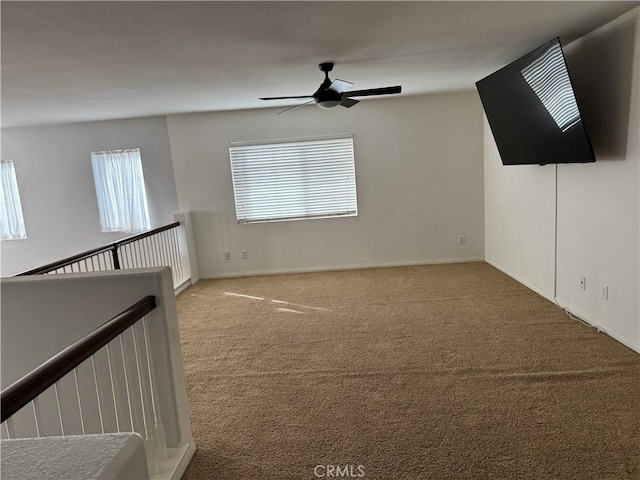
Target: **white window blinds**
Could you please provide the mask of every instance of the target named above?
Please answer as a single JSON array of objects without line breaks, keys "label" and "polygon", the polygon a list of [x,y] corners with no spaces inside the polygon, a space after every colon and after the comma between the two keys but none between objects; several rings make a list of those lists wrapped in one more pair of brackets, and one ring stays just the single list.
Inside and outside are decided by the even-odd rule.
[{"label": "white window blinds", "polygon": [[0,163],[0,174],[1,178],[0,187],[0,201],[2,202],[0,206],[0,232],[2,241],[23,239],[27,238],[20,197],[16,177],[14,164],[12,160],[2,160]]},{"label": "white window blinds", "polygon": [[237,217],[239,223],[295,220],[357,215],[357,206],[353,140],[352,135],[328,138],[300,140],[282,142],[230,144],[229,149]]},{"label": "white window blinds", "polygon": [[578,123],[581,119],[560,44],[554,42],[545,52],[541,54],[529,65],[522,70],[523,77],[534,91],[563,133]]},{"label": "white window blinds", "polygon": [[92,152],[91,156],[101,228],[102,232],[121,232],[136,233],[150,229],[150,225],[146,193],[141,160],[139,149]]}]

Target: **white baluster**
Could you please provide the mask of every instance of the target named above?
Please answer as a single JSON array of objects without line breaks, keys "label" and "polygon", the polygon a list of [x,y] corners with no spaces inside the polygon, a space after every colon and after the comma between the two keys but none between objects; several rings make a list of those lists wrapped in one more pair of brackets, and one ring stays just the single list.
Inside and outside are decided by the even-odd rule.
[{"label": "white baluster", "polygon": [[165,232],[161,232],[159,233],[158,234],[158,239],[160,243],[161,247],[161,254],[162,266],[168,266],[170,265],[167,251],[166,239],[164,233]]},{"label": "white baluster", "polygon": [[126,395],[129,414],[129,419],[131,423],[131,430],[135,431],[133,420],[133,416],[131,400],[127,370],[126,360],[125,355],[125,350],[122,335],[117,338],[119,338],[120,345],[123,364],[124,380],[125,389]]},{"label": "white baluster", "polygon": [[123,245],[118,248],[120,263],[121,268],[124,269],[129,268],[129,265],[127,255],[127,245]]},{"label": "white baluster", "polygon": [[143,244],[145,253],[145,257],[146,267],[150,267],[154,266],[153,263],[150,250],[150,237],[145,237],[143,240]]},{"label": "white baluster", "polygon": [[64,376],[57,382],[55,391],[56,395],[56,403],[60,410],[61,427],[61,431],[65,435],[80,435],[86,433],[84,430],[82,414],[80,403],[79,392],[75,376],[72,372]]},{"label": "white baluster", "polygon": [[142,267],[146,267],[150,265],[147,264],[146,252],[144,243],[144,239],[139,239],[136,243],[139,253]]},{"label": "white baluster", "polygon": [[83,435],[86,434],[85,424],[84,420],[83,411],[81,400],[80,389],[78,381],[78,378],[76,369],[73,370],[73,371],[77,397],[79,413],[80,417],[81,426]]},{"label": "white baluster", "polygon": [[148,247],[150,262],[150,266],[154,266],[152,267],[158,266],[156,256],[154,238],[155,240],[155,235],[148,237]]},{"label": "white baluster", "polygon": [[171,239],[170,244],[171,244],[172,260],[172,269],[174,288],[179,282],[179,266],[180,262],[177,242],[176,229],[174,228],[169,231],[169,235]]},{"label": "white baluster", "polygon": [[[41,437],[58,436],[62,435],[61,424],[59,420],[59,414],[58,403],[54,386],[52,385],[31,401],[31,413],[34,424],[34,436]],[[15,417],[16,427],[18,418]]]},{"label": "white baluster", "polygon": [[144,267],[148,267],[152,266],[149,260],[148,250],[147,245],[147,241],[148,237],[139,240],[138,244],[139,243],[141,251],[143,262],[142,262]]},{"label": "white baluster", "polygon": [[156,442],[158,449],[158,457],[162,459],[167,459],[167,452],[166,439],[163,422],[161,417],[154,368],[153,359],[147,322],[147,317],[143,317],[141,321],[143,326],[145,343],[145,351],[147,359],[147,363],[148,367],[154,418],[154,427]]},{"label": "white baluster", "polygon": [[172,270],[172,275],[175,284],[175,258],[173,245],[173,241],[171,237],[171,233],[168,229],[167,231],[163,232],[167,240],[167,250],[169,258],[169,264]]},{"label": "white baluster", "polygon": [[7,419],[5,423],[5,427],[7,432],[7,437],[10,439],[16,438],[15,429],[14,427],[12,418],[11,417]]},{"label": "white baluster", "polygon": [[180,246],[180,234],[179,227],[175,227],[173,231],[174,231],[174,239],[176,247],[177,255],[177,264],[176,268],[178,273],[178,281],[175,283],[179,284],[183,282],[184,278],[183,263],[182,252]]},{"label": "white baluster", "polygon": [[126,389],[130,410],[132,426],[132,430],[138,433],[144,437],[144,423],[142,417],[142,413],[135,395],[136,391],[137,372],[135,370],[135,359],[130,358],[134,353],[132,350],[125,348],[125,339],[124,335],[131,329],[129,329],[120,335],[120,341],[122,348],[122,355],[124,367]]},{"label": "white baluster", "polygon": [[103,433],[103,429],[104,419],[101,418],[100,403],[95,368],[95,363],[92,357],[90,357],[76,367],[74,371],[74,378],[77,384],[78,398],[78,410],[81,416],[83,432],[85,434],[94,434]]},{"label": "white baluster", "polygon": [[124,248],[126,248],[128,259],[128,268],[134,268],[136,267],[135,258],[135,252],[133,251],[132,244],[131,243],[124,245],[123,249]]},{"label": "white baluster", "polygon": [[168,249],[167,239],[166,235],[166,231],[158,232],[158,236],[161,243],[162,259],[162,266],[171,266],[171,261]]},{"label": "white baluster", "polygon": [[153,266],[161,266],[158,243],[157,239],[157,235],[153,235],[150,239],[151,240],[153,257]]},{"label": "white baluster", "polygon": [[94,356],[91,356],[91,360],[93,375],[94,382],[96,387],[96,394],[97,402],[99,417],[100,421],[101,433],[105,433],[105,429],[103,415],[102,407],[100,398],[100,394],[99,383],[96,368]]},{"label": "white baluster", "polygon": [[38,397],[35,397],[31,402],[34,418],[36,430],[36,434],[38,438],[42,436],[41,429],[41,415],[39,402]]},{"label": "white baluster", "polygon": [[[96,400],[95,405],[98,410],[98,415],[94,414],[92,421],[96,432],[113,433],[118,431],[114,398],[111,368],[109,362],[109,355],[105,346],[94,354],[91,358],[91,369],[87,368],[88,371],[87,376],[92,376],[91,382],[95,387],[95,392]],[[92,391],[91,396],[95,395]]]},{"label": "white baluster", "polygon": [[113,270],[114,268],[113,257],[111,253],[112,252],[104,252],[101,256],[102,261],[103,263],[102,270]]},{"label": "white baluster", "polygon": [[107,346],[107,357],[109,368],[110,381],[113,395],[114,409],[117,431],[120,432],[126,431],[125,426],[124,419],[122,419],[119,409],[120,404],[118,392],[117,376],[115,371],[114,360],[111,354],[112,341]]},{"label": "white baluster", "polygon": [[126,249],[128,261],[128,268],[135,268],[135,261],[133,252],[131,246],[131,244],[128,244],[123,247]]},{"label": "white baluster", "polygon": [[61,407],[60,404],[60,400],[58,390],[58,383],[57,381],[54,385],[54,390],[59,418],[61,430],[61,435],[64,436],[65,434],[65,430]]},{"label": "white baluster", "polygon": [[142,328],[142,324],[139,321],[131,327],[134,343],[134,349],[136,361],[136,366],[139,382],[139,390],[141,401],[145,432],[145,446],[147,454],[147,461],[149,470],[152,475],[158,472],[156,455],[158,448],[157,448],[153,424],[153,408],[148,376],[148,368],[145,363],[146,358],[143,358],[142,353],[145,349],[144,340],[144,329],[141,336],[135,331]]},{"label": "white baluster", "polygon": [[132,242],[127,245],[130,247],[134,260],[134,267],[137,268],[142,268],[143,266],[138,245],[138,242]]},{"label": "white baluster", "polygon": [[145,262],[144,250],[143,245],[141,240],[136,241],[132,244],[135,245],[139,261],[139,265],[141,269],[147,266]]}]

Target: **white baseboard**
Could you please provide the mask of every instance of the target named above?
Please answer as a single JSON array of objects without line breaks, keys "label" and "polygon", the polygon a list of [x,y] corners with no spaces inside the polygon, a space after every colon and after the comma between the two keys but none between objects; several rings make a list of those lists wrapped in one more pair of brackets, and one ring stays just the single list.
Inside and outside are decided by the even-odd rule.
[{"label": "white baseboard", "polygon": [[192,283],[190,279],[188,279],[176,287],[174,288],[175,296],[177,296],[182,292],[192,285]]},{"label": "white baseboard", "polygon": [[558,303],[559,306],[569,312],[571,315],[576,317],[593,327],[604,333],[629,348],[639,353],[640,353],[640,344],[629,339],[615,331],[610,327],[604,325],[596,319],[574,307],[571,305]]},{"label": "white baseboard", "polygon": [[639,353],[640,353],[640,344],[618,333],[610,327],[604,325],[598,320],[570,305],[559,302],[552,293],[545,290],[519,277],[509,270],[489,258],[485,258],[486,262],[508,275],[512,278],[545,298],[558,306],[566,310],[572,315],[601,331],[627,347]]},{"label": "white baseboard", "polygon": [[557,304],[553,292],[549,292],[546,290],[520,277],[508,269],[504,267],[497,262],[489,258],[485,258],[484,261],[489,264],[506,274],[518,282],[537,293],[546,299],[550,301],[555,304]]},{"label": "white baseboard", "polygon": [[438,259],[426,261],[401,262],[373,264],[369,263],[363,264],[355,264],[331,266],[294,268],[259,270],[236,272],[212,273],[201,273],[200,279],[209,279],[232,278],[247,276],[256,276],[285,274],[306,273],[347,270],[363,269],[397,267],[414,266],[432,265],[456,263],[484,262],[484,258],[470,257],[472,258]]},{"label": "white baseboard", "polygon": [[178,480],[181,478],[190,462],[195,452],[196,448],[195,442],[193,440],[179,447],[167,448],[167,459],[161,462],[158,473],[150,477],[150,480]]}]

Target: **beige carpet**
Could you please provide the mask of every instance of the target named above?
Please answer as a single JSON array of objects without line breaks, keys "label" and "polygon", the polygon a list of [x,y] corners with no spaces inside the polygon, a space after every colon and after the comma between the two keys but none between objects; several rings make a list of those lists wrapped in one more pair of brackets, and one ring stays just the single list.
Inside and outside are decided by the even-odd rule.
[{"label": "beige carpet", "polygon": [[198,449],[183,479],[227,480],[331,478],[346,474],[379,480],[446,479],[562,479],[591,480],[640,478],[640,356],[609,337],[570,319],[562,310],[485,263],[474,263],[201,281],[177,297],[193,430]]}]

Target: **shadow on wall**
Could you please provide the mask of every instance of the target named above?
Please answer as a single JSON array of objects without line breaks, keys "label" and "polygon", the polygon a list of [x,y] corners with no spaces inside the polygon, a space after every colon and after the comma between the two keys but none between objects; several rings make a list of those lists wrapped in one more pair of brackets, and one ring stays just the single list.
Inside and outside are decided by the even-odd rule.
[{"label": "shadow on wall", "polygon": [[569,45],[566,52],[566,59],[571,74],[571,78],[587,131],[591,138],[597,161],[626,160],[629,131],[629,120],[633,78],[634,48],[636,29],[635,17],[631,17],[627,24],[618,29],[604,30],[587,36]]}]

